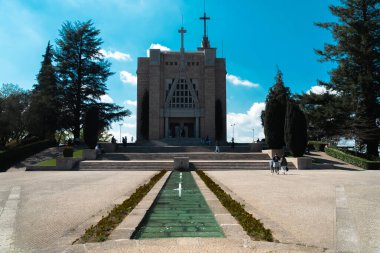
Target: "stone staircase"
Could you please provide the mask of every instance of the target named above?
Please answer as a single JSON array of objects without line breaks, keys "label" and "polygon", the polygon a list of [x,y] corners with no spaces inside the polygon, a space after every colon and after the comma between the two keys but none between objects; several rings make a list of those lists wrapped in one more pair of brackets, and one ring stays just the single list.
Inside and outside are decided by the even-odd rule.
[{"label": "stone staircase", "polygon": [[177,152],[179,153],[171,152],[167,152],[165,153],[114,153],[104,154],[102,160],[132,161],[135,160],[145,160],[149,161],[158,160],[172,160],[176,157],[189,157],[190,161],[193,160],[254,160],[269,160],[269,155],[262,153],[231,153],[233,152],[226,153],[220,152],[222,153],[206,152]]},{"label": "stone staircase", "polygon": [[[126,147],[120,146],[118,148],[117,153],[177,153],[200,152],[214,152],[215,146],[202,145],[198,146],[150,146],[138,145],[140,146],[134,145],[127,145]],[[250,151],[248,145],[237,145],[234,149],[233,153],[246,153]],[[220,146],[220,150],[222,153],[227,152],[232,152],[231,146]]]},{"label": "stone staircase", "polygon": [[[114,153],[108,153],[104,154],[101,160],[85,161],[80,162],[79,166],[79,170],[102,170],[161,170],[163,169],[172,170],[174,157],[189,157],[190,165],[192,169],[212,170],[263,170],[268,169],[270,158],[268,154],[262,153],[258,153],[249,152],[249,148],[248,144],[244,145],[240,144],[236,145],[234,152],[231,152],[230,146],[220,146],[221,153],[214,153],[214,146],[207,146],[203,145],[197,146],[171,146],[166,142],[156,141],[156,143],[151,145],[128,145],[125,147],[119,146],[118,150]],[[294,165],[290,163],[289,169],[295,169]]]},{"label": "stone staircase", "polygon": [[79,170],[84,171],[109,171],[126,170],[157,171],[165,169],[167,170],[171,170],[173,166],[173,160],[161,161],[145,161],[141,160],[129,161],[114,161],[98,160],[93,161],[83,161],[79,163]]}]

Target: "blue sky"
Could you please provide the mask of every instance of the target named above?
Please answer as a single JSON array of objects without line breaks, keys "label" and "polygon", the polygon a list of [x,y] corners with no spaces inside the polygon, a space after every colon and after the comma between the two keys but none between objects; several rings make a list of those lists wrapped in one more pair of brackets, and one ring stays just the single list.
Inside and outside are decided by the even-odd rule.
[{"label": "blue sky", "polygon": [[[185,49],[193,51],[200,45],[203,34],[203,24],[198,18],[203,15],[203,0],[29,0],[0,0],[0,47],[2,51],[0,59],[0,83],[15,83],[26,89],[31,89],[40,68],[40,63],[48,41],[55,42],[62,24],[66,21],[85,21],[92,19],[96,27],[101,30],[104,53],[112,63],[111,70],[116,73],[109,79],[107,96],[102,98],[106,101],[112,101],[133,111],[132,117],[125,119],[122,128],[122,136],[135,136],[136,70],[138,57],[146,56],[147,49],[154,45],[176,51],[180,48],[180,37],[177,31],[183,21],[184,25],[188,32],[185,37]],[[258,0],[206,0],[206,12],[212,18],[208,25],[208,34],[212,47],[217,47],[218,57],[226,57],[228,75],[227,87],[228,139],[232,137],[231,124],[235,123],[235,140],[242,142],[252,141],[252,136],[263,138],[263,133],[259,116],[264,104],[269,87],[273,85],[277,64],[283,73],[285,84],[295,93],[306,92],[311,89],[322,90],[317,85],[317,80],[329,81],[328,71],[334,67],[328,63],[319,63],[318,58],[313,49],[322,48],[324,43],[332,41],[330,33],[315,26],[315,22],[335,21],[327,6],[340,4],[338,0],[272,0],[268,1]],[[115,123],[111,132],[119,139],[119,124]]]}]

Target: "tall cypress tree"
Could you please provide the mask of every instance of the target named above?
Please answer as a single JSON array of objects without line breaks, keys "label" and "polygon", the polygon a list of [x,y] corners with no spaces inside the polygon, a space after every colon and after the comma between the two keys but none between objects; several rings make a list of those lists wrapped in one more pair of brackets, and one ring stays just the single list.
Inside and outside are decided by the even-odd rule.
[{"label": "tall cypress tree", "polygon": [[54,138],[54,134],[58,127],[59,103],[59,95],[55,71],[55,69],[52,63],[53,59],[53,50],[49,40],[41,65],[41,68],[37,76],[37,83],[32,91],[30,105],[26,113],[26,122],[29,133],[40,138]]},{"label": "tall cypress tree", "polygon": [[305,115],[298,105],[293,101],[288,101],[287,106],[286,113],[285,128],[284,126],[285,138],[286,145],[291,151],[294,157],[300,157],[304,154],[307,144],[307,124]]},{"label": "tall cypress tree", "polygon": [[337,91],[346,101],[346,107],[351,113],[352,125],[354,134],[366,145],[368,155],[378,156],[378,150],[380,135],[380,128],[376,123],[380,114],[380,21],[379,0],[342,0],[342,6],[330,6],[330,11],[340,19],[336,22],[322,23],[317,23],[317,25],[332,32],[336,44],[325,44],[324,50],[316,50],[316,53],[322,56],[321,61],[331,61],[337,63],[337,68],[330,72],[331,81],[323,84],[332,89]]},{"label": "tall cypress tree", "polygon": [[87,145],[90,149],[94,149],[97,143],[100,129],[101,126],[99,114],[99,111],[97,107],[91,107],[89,108],[88,108],[85,114],[84,122],[83,127],[84,140]]},{"label": "tall cypress tree", "polygon": [[290,92],[289,88],[284,86],[283,79],[283,74],[279,69],[276,76],[276,83],[270,89],[266,99],[265,115],[264,122],[264,130],[266,141],[270,149],[278,149],[282,148],[285,144],[284,139],[284,128],[285,122],[286,108],[287,102],[290,96]]},{"label": "tall cypress tree", "polygon": [[72,130],[75,139],[79,139],[81,126],[83,122],[84,114],[88,107],[93,106],[98,106],[100,116],[104,121],[106,125],[112,122],[121,120],[125,116],[130,116],[129,110],[122,110],[122,108],[113,104],[103,103],[99,103],[100,96],[105,94],[107,89],[106,84],[107,78],[113,74],[110,70],[110,64],[99,51],[103,42],[99,37],[100,31],[94,27],[91,20],[86,22],[77,22],[73,23],[69,22],[64,23],[60,32],[60,39],[56,40],[57,46],[55,54],[57,65],[57,74],[58,80],[63,89],[64,93],[63,100],[64,100],[63,115],[65,115],[66,122]]}]

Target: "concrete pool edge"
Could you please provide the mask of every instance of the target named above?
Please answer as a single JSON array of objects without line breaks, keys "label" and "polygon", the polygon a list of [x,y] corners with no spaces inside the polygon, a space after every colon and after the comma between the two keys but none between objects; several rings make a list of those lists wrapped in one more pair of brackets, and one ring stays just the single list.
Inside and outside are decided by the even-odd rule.
[{"label": "concrete pool edge", "polygon": [[173,170],[158,194],[156,199],[135,231],[132,235],[131,239],[143,240],[147,239],[174,238],[196,238],[200,237],[207,238],[224,238],[225,236],[221,227],[194,178],[194,175],[189,171]]},{"label": "concrete pool edge", "polygon": [[206,185],[201,178],[197,175],[195,171],[193,171],[192,174],[196,183],[197,184],[209,207],[214,215],[215,219],[222,229],[224,234],[227,239],[239,240],[244,241],[250,241],[251,239],[243,229],[236,219],[232,216],[228,210],[222,205],[216,196]]},{"label": "concrete pool edge", "polygon": [[[226,237],[221,239],[230,239],[242,241],[251,240],[251,239],[236,220],[222,205],[217,198],[193,170],[191,173],[198,187],[211,211]],[[151,190],[142,200],[109,236],[108,240],[135,240],[130,238],[141,222],[155,200],[160,191],[166,182],[171,173],[169,170],[156,184]]]}]

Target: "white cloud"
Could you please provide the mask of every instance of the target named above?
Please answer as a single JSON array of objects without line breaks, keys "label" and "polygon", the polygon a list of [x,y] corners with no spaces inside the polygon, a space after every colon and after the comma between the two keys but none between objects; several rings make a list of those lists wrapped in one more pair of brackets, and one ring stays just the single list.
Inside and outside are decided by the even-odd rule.
[{"label": "white cloud", "polygon": [[[265,108],[265,103],[253,103],[250,109],[245,113],[227,113],[227,140],[230,141],[232,137],[233,133],[233,129],[232,124],[235,124],[234,130],[234,134],[235,142],[251,143],[254,137],[255,139],[260,138],[260,139],[264,138],[264,130],[261,124],[261,113]],[[253,135],[253,130],[254,128],[254,136]]]},{"label": "white cloud", "polygon": [[121,71],[120,74],[120,80],[124,83],[126,84],[137,85],[137,76],[134,75],[127,71]]},{"label": "white cloud", "polygon": [[237,76],[228,74],[227,75],[226,77],[229,82],[236,86],[254,87],[259,87],[259,84],[255,83],[252,82],[248,80],[244,80]]},{"label": "white cloud", "polygon": [[333,90],[329,89],[325,89],[327,88],[324,86],[316,85],[318,86],[314,86],[310,88],[311,89],[306,92],[308,94],[312,93],[321,95],[322,94],[328,93],[333,94],[337,94],[337,92]]},{"label": "white cloud", "polygon": [[171,51],[171,49],[165,46],[158,44],[156,44],[152,43],[148,49],[146,51],[147,57],[151,56],[150,55],[150,49],[160,49],[162,51]]},{"label": "white cloud", "polygon": [[123,102],[124,105],[131,106],[135,106],[136,108],[137,104],[137,101],[135,100],[127,100]]},{"label": "white cloud", "polygon": [[132,61],[132,58],[130,54],[124,53],[117,51],[111,52],[113,51],[107,51],[103,49],[99,50],[99,51],[104,57],[105,58],[111,58],[116,60],[127,61]]},{"label": "white cloud", "polygon": [[109,95],[105,94],[105,95],[100,96],[100,101],[104,103],[113,103],[114,101]]},{"label": "white cloud", "polygon": [[134,123],[125,123],[124,122],[123,127],[127,128],[136,129],[136,124]]}]

